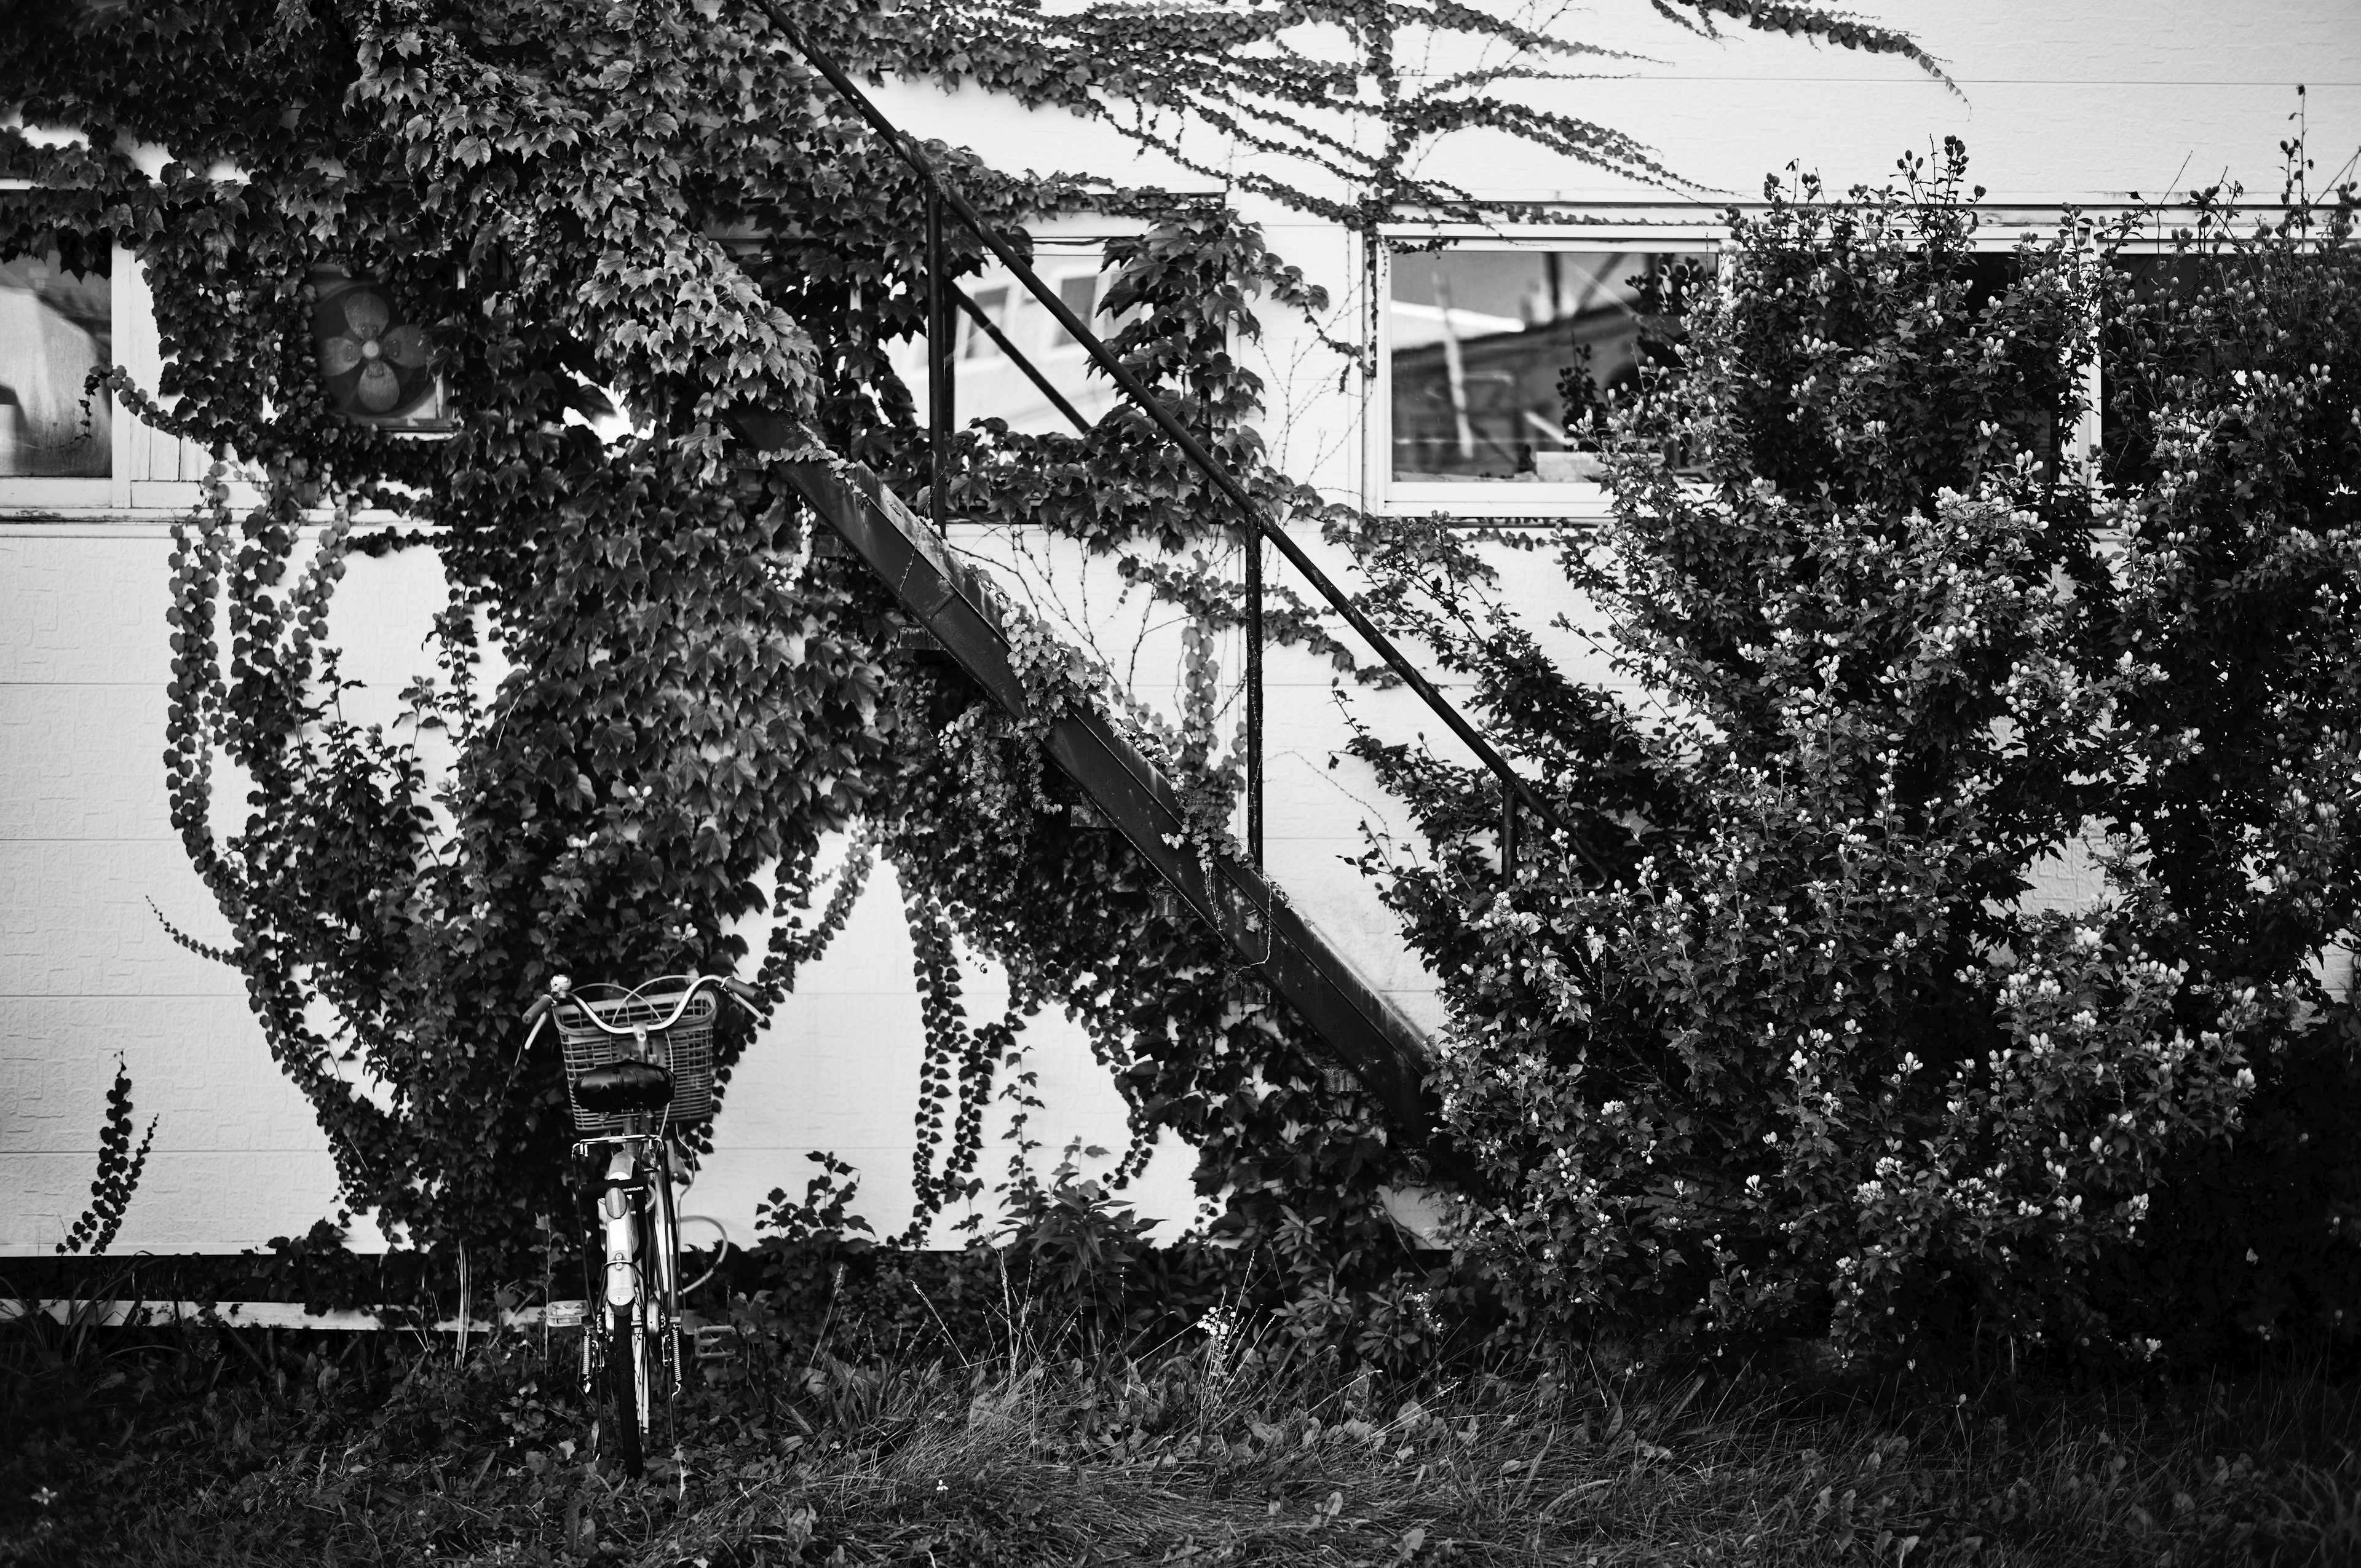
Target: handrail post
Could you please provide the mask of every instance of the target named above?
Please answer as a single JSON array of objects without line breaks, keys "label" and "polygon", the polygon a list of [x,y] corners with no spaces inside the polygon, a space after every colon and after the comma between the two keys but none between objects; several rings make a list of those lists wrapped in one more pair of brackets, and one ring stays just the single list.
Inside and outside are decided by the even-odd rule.
[{"label": "handrail post", "polygon": [[1264,724],[1262,532],[1257,520],[1249,515],[1243,531],[1246,554],[1246,605],[1247,847],[1252,862],[1258,869],[1264,865]]},{"label": "handrail post", "polygon": [[928,303],[927,315],[930,498],[930,520],[939,533],[946,527],[950,429],[952,420],[952,333],[946,294],[947,283],[941,193],[939,182],[930,174],[923,181]]}]

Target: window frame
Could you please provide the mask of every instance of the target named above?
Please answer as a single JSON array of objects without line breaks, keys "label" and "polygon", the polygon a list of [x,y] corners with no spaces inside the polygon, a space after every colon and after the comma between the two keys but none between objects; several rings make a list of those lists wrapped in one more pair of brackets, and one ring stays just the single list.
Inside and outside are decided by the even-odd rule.
[{"label": "window frame", "polygon": [[[133,476],[137,461],[147,455],[137,437],[147,431],[120,397],[108,398],[109,474],[105,477],[0,476],[0,514],[42,513],[73,515],[128,510],[134,505]],[[137,384],[153,387],[161,366],[150,296],[135,256],[118,243],[112,247],[109,261],[110,364],[126,370]],[[0,192],[38,189],[33,181],[14,177],[0,179]]]},{"label": "window frame", "polygon": [[1390,325],[1395,242],[1445,241],[1447,248],[1518,252],[1683,252],[1719,256],[1728,238],[1727,224],[1693,212],[1653,218],[1638,216],[1554,225],[1395,224],[1382,226],[1370,269],[1370,338],[1374,378],[1365,403],[1364,510],[1388,516],[1446,516],[1478,521],[1499,519],[1603,520],[1610,507],[1605,488],[1595,481],[1552,481],[1496,478],[1431,482],[1396,480],[1392,474],[1393,372]]},{"label": "window frame", "polygon": [[[110,401],[110,475],[105,479],[0,476],[0,518],[100,518],[127,514],[152,515],[184,511],[198,503],[202,494],[201,472],[212,464],[212,456],[143,422],[121,397]],[[160,385],[163,357],[153,299],[142,265],[135,253],[117,242],[110,251],[111,363],[139,387],[152,391]],[[0,177],[0,192],[39,190],[38,181],[20,177]],[[167,477],[152,472],[159,465],[171,470]],[[170,461],[161,461],[169,447]]]},{"label": "window frame", "polygon": [[[1606,520],[1612,507],[1605,487],[1594,481],[1470,479],[1438,483],[1395,480],[1392,476],[1392,358],[1389,326],[1395,242],[1442,240],[1476,250],[1686,251],[1719,257],[1728,247],[1730,229],[1722,216],[1733,204],[1711,208],[1655,206],[1629,212],[1584,207],[1568,223],[1510,225],[1411,223],[1383,225],[1367,273],[1371,295],[1367,327],[1373,371],[1365,393],[1363,422],[1363,509],[1377,515],[1400,517],[1444,516],[1478,525],[1500,520],[1594,521]],[[2068,207],[2030,204],[1985,207],[1971,248],[1980,253],[2010,253],[2026,236],[2053,232]],[[2099,451],[2101,395],[2094,322],[2084,346],[2085,411],[2071,437],[2069,456],[2085,462]],[[1735,210],[1747,214],[1766,210],[1761,203],[1741,203]],[[2105,214],[2084,208],[2085,215],[2101,219]]]}]

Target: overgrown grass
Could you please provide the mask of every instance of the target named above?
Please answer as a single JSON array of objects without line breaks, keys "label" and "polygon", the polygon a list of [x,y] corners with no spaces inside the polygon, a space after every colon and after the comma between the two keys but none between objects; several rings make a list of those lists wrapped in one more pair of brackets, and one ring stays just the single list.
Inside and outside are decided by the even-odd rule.
[{"label": "overgrown grass", "polygon": [[1329,1373],[1202,1340],[1148,1352],[1059,1356],[1023,1343],[978,1363],[877,1365],[742,1358],[683,1403],[680,1457],[641,1484],[615,1478],[588,1453],[568,1341],[508,1334],[456,1363],[449,1343],[208,1330],[80,1334],[37,1323],[5,1330],[5,1438],[0,1438],[0,1563],[206,1564],[841,1563],[1478,1563],[2326,1564],[2361,1560],[2361,1398],[2312,1376],[2078,1389],[1992,1380],[1853,1386],[1764,1371],[1680,1372],[1583,1361],[1547,1373],[1476,1373],[1411,1387]]}]

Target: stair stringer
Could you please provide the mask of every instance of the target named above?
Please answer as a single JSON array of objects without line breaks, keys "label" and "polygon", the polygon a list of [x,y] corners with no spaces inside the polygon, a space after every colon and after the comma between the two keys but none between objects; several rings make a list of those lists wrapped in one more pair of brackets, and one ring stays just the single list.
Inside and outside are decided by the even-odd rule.
[{"label": "stair stringer", "polygon": [[[1432,1053],[1420,1029],[1249,862],[1221,852],[1203,860],[1190,844],[1180,796],[1159,769],[1105,713],[1092,707],[1064,711],[1047,726],[1043,751],[1246,965],[1262,976],[1383,1106],[1406,1142],[1448,1162],[1447,1151],[1434,1146],[1437,1105],[1426,1081]],[[1001,599],[982,571],[954,557],[942,539],[864,466],[839,459],[802,455],[788,465],[789,481],[952,660],[1014,718],[1033,719],[1032,701],[1012,659]],[[813,432],[777,416],[744,413],[736,422],[763,449],[807,454],[826,450]]]}]

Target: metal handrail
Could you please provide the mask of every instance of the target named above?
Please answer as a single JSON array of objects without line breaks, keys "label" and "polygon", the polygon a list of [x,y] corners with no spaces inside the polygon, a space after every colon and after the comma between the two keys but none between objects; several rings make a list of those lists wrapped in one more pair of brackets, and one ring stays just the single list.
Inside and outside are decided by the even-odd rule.
[{"label": "metal handrail", "polygon": [[[928,193],[930,269],[940,276],[939,203],[948,207],[1090,356],[1108,378],[1172,441],[1244,518],[1253,546],[1267,539],[1388,665],[1499,780],[1503,792],[1502,849],[1505,872],[1514,861],[1517,803],[1559,831],[1581,861],[1604,877],[1608,871],[1572,827],[1512,769],[1503,755],[1413,666],[1391,638],[1345,594],[1283,529],[1267,520],[1247,492],[1033,269],[939,174],[915,139],[894,125],[829,57],[807,41],[778,0],[759,0],[764,10],[788,40],[919,175]],[[947,386],[934,386],[929,411],[939,435],[947,414]],[[942,342],[929,341],[930,366],[948,352]],[[934,490],[939,498],[943,485],[939,440]],[[1249,568],[1258,566],[1258,549],[1249,548]],[[948,315],[938,307],[929,315]]]}]

